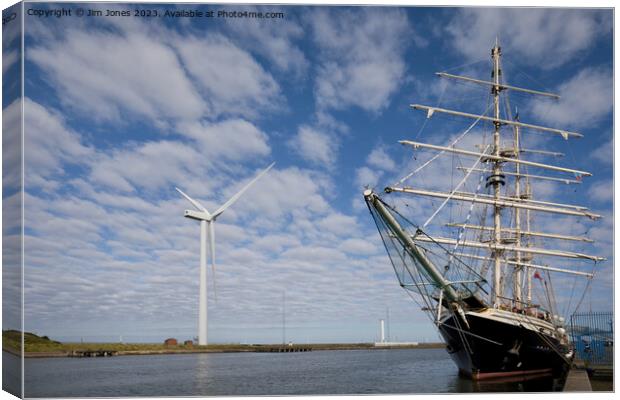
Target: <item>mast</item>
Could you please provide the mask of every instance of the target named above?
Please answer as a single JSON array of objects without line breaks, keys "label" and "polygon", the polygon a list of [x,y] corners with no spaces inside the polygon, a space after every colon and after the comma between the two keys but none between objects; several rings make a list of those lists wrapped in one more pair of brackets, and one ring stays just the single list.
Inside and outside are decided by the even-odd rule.
[{"label": "mast", "polygon": [[[528,268],[527,277],[527,286],[526,301],[529,307],[531,306],[532,300],[532,270]],[[526,227],[527,231],[531,231],[531,215],[530,210],[526,210]],[[526,178],[526,193],[529,199],[532,195],[531,188],[529,178]],[[526,247],[531,247],[531,240],[528,236]]]},{"label": "mast", "polygon": [[[523,268],[520,264],[521,260],[521,251],[516,251],[515,258],[516,264],[514,268],[513,285],[513,296],[517,307],[521,307],[522,295],[521,287],[522,283],[522,274]],[[515,208],[515,246],[521,248],[521,212],[519,208]],[[521,178],[520,173],[520,166],[517,162],[515,165],[516,170],[515,183],[515,197],[519,199],[521,195],[520,188],[520,182]],[[519,127],[518,125],[514,127],[514,153],[516,158],[519,158],[520,151],[519,136]],[[514,119],[518,121],[518,111]]]},{"label": "mast", "polygon": [[[501,52],[497,37],[496,42],[494,47],[491,52],[493,61],[493,79],[494,85],[491,90],[493,96],[494,110],[494,133],[493,137],[494,145],[494,156],[500,157],[500,112],[499,97],[501,88],[499,79],[500,71],[500,67],[499,63]],[[494,250],[492,257],[494,261],[493,302],[494,307],[498,307],[502,292],[503,278],[501,274],[501,255],[499,250]],[[493,186],[495,200],[499,202],[500,196],[500,184],[504,183],[501,176],[501,164],[499,160],[493,162],[493,175],[487,178],[487,182]],[[501,240],[501,209],[498,205],[494,205],[494,232],[493,243],[499,247]]]}]

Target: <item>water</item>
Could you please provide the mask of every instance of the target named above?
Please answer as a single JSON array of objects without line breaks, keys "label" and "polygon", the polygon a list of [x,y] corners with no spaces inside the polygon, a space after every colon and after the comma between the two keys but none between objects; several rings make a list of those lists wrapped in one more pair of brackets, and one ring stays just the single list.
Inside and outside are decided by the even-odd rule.
[{"label": "water", "polygon": [[[531,383],[526,386],[520,383],[504,384],[498,383],[481,386],[459,376],[456,368],[444,349],[405,349],[393,350],[319,351],[299,353],[228,353],[128,356],[104,358],[61,358],[25,359],[25,397],[192,396],[255,395],[359,394],[390,394],[445,393],[480,391],[546,391],[551,389],[546,383]],[[5,368],[20,359],[4,352]]]}]

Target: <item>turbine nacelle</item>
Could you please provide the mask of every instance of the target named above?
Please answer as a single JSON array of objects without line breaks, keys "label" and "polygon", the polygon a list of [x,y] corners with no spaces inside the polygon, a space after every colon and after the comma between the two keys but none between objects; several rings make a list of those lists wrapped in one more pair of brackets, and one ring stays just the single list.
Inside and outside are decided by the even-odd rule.
[{"label": "turbine nacelle", "polygon": [[189,210],[185,210],[183,215],[187,218],[194,219],[194,220],[211,222],[214,218],[212,216],[204,212],[200,211]]}]

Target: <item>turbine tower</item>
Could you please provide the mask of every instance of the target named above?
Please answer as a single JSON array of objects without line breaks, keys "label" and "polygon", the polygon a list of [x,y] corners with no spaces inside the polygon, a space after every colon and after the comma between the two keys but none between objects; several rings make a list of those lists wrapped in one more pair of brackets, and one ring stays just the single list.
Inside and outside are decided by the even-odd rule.
[{"label": "turbine tower", "polygon": [[212,214],[199,202],[191,198],[178,188],[174,188],[193,205],[198,210],[185,210],[184,217],[188,218],[200,221],[200,277],[199,312],[199,332],[198,345],[207,345],[207,243],[207,237],[209,237],[209,250],[211,257],[211,264],[213,273],[215,273],[215,237],[214,224],[218,216],[220,215],[229,207],[253,184],[271,169],[275,162],[270,165],[220,207]]}]

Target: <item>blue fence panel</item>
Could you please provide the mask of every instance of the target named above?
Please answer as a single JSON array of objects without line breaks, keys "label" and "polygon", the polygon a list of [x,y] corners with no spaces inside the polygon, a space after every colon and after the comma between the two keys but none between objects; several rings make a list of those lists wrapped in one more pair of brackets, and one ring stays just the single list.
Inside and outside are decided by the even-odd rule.
[{"label": "blue fence panel", "polygon": [[575,357],[577,360],[581,360],[591,365],[604,365],[613,363],[613,351],[614,347],[613,328],[613,312],[593,312],[591,313],[582,313],[571,315],[571,338],[576,352]]}]

